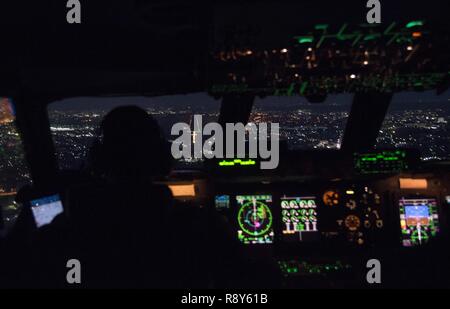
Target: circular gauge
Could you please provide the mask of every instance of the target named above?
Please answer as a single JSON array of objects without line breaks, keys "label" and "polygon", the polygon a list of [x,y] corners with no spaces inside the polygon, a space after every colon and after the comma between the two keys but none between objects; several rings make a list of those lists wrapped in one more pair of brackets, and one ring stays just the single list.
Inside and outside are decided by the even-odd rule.
[{"label": "circular gauge", "polygon": [[351,231],[356,231],[360,227],[361,223],[360,219],[356,216],[354,215],[350,215],[346,217],[344,222],[346,227]]},{"label": "circular gauge", "polygon": [[384,224],[383,220],[379,219],[377,220],[376,221],[376,227],[381,229],[382,227],[383,229]]},{"label": "circular gauge", "polygon": [[346,207],[352,210],[354,210],[357,206],[357,204],[355,200],[351,199],[346,202]]},{"label": "circular gauge", "polygon": [[283,209],[288,208],[290,208],[289,204],[290,206],[290,203],[288,201],[284,200],[282,201],[281,202],[281,206]]},{"label": "circular gauge", "polygon": [[330,206],[335,206],[339,204],[339,195],[337,192],[330,190],[331,191],[326,191],[323,195],[323,201],[325,205]]},{"label": "circular gauge", "polygon": [[307,203],[309,208],[316,208],[316,205],[315,200],[311,199],[310,201],[309,199]]},{"label": "circular gauge", "polygon": [[261,201],[253,200],[246,203],[241,207],[238,213],[238,223],[243,232],[253,236],[260,236],[266,234],[272,228],[272,224],[273,220],[272,214],[268,206]]},{"label": "circular gauge", "polygon": [[[290,207],[295,209],[298,208],[299,208],[299,206],[296,200],[291,200],[290,202],[289,200],[289,205]],[[300,207],[302,207],[302,205],[303,201],[300,201]]]}]

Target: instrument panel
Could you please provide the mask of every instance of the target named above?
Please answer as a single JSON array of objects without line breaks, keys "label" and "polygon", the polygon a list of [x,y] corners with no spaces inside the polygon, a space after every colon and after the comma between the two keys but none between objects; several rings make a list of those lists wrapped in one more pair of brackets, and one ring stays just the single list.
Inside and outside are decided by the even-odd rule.
[{"label": "instrument panel", "polygon": [[358,186],[354,185],[347,187],[338,187],[327,189],[322,192],[313,192],[309,190],[294,192],[286,189],[286,192],[263,190],[251,192],[247,194],[234,194],[230,192],[220,194],[215,196],[215,207],[217,211],[226,216],[237,227],[236,231],[237,238],[246,245],[265,245],[277,243],[282,244],[293,244],[327,242],[342,242],[358,246],[364,245],[374,239],[379,233],[383,231],[384,223],[381,194],[364,185]]},{"label": "instrument panel", "polygon": [[369,241],[373,241],[382,232],[384,225],[384,217],[381,193],[368,186],[369,185],[353,185],[346,187],[326,191],[322,197],[324,204],[322,215],[327,218],[327,225],[324,232],[327,237],[332,238],[342,238],[347,241],[359,245],[364,245]]},{"label": "instrument panel", "polygon": [[244,254],[253,259],[261,259],[265,261],[277,261],[279,269],[284,277],[283,284],[294,287],[303,286],[311,286],[311,278],[317,279],[320,287],[325,277],[325,282],[348,282],[364,265],[358,265],[363,260],[389,255],[397,262],[413,257],[415,249],[426,245],[446,234],[448,213],[450,208],[449,176],[444,173],[429,173],[403,173],[395,175],[369,175],[344,179],[290,179],[273,181],[269,178],[261,179],[243,176],[232,179],[218,179],[209,183],[210,187],[196,188],[204,204],[226,220],[231,235],[243,245]]},{"label": "instrument panel", "polygon": [[402,176],[388,176],[388,177],[373,179],[326,181],[307,184],[295,183],[231,183],[216,185],[216,193],[213,206],[218,213],[228,218],[236,238],[245,245],[254,246],[266,246],[274,248],[289,248],[293,252],[305,247],[319,247],[341,252],[351,248],[398,247],[413,247],[423,245],[442,231],[446,201],[445,189],[442,183],[422,178],[413,178],[427,183],[427,187],[401,187]]}]

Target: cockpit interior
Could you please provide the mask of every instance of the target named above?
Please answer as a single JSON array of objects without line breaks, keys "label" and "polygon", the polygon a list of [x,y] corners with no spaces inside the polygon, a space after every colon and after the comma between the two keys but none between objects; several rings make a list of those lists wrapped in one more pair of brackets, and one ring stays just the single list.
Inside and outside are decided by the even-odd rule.
[{"label": "cockpit interior", "polygon": [[[0,58],[0,287],[73,287],[66,282],[66,265],[61,265],[64,274],[57,283],[17,276],[14,269],[28,263],[27,247],[39,246],[34,235],[52,226],[59,231],[55,218],[61,215],[69,218],[92,215],[76,209],[87,200],[94,204],[136,196],[147,190],[145,184],[132,188],[121,184],[103,191],[85,173],[88,154],[99,137],[99,127],[106,114],[120,106],[139,106],[155,119],[169,144],[179,137],[172,130],[176,123],[187,123],[192,129],[189,141],[202,146],[207,137],[197,130],[212,121],[220,124],[279,123],[278,165],[272,169],[260,169],[266,158],[249,156],[250,140],[245,139],[245,156],[173,158],[171,172],[154,180],[147,194],[152,198],[156,186],[167,188],[171,198],[170,207],[179,211],[154,231],[154,238],[164,239],[161,248],[186,247],[190,254],[179,254],[168,263],[158,258],[150,262],[167,270],[168,278],[189,277],[174,287],[233,287],[240,282],[246,287],[281,288],[361,288],[450,287],[450,26],[446,1],[430,1],[428,5],[402,1],[382,1],[382,23],[367,23],[365,1],[260,1],[132,1],[108,1],[108,11],[99,4],[87,4],[81,25],[66,24],[64,6],[60,8],[51,1],[41,1],[16,21],[20,8],[13,3],[0,12],[0,33],[3,41]],[[150,201],[142,215],[126,208],[108,216],[107,223],[121,225],[121,220],[149,230],[155,219]],[[256,280],[242,283],[240,271],[253,266]],[[207,271],[206,280],[197,280],[194,264]],[[161,286],[152,281],[151,287],[173,286],[162,270]],[[240,257],[235,261],[228,246],[221,247],[226,237]],[[371,274],[373,260],[381,265],[381,274]],[[240,270],[223,275],[222,266]],[[157,156],[149,158],[155,166],[163,164]],[[160,238],[155,233],[169,234],[176,229],[176,235]],[[105,234],[101,237],[121,238],[120,233]],[[53,232],[52,242],[65,233]],[[196,115],[201,115],[203,123],[198,125]],[[200,256],[192,265],[189,258]],[[150,244],[139,244],[148,251]],[[216,254],[223,257],[216,263]]]}]

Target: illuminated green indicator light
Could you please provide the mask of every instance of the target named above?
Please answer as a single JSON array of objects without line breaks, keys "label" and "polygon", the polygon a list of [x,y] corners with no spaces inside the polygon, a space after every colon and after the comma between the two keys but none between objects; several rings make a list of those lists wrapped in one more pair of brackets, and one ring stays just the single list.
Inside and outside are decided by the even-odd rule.
[{"label": "illuminated green indicator light", "polygon": [[418,26],[423,26],[423,21],[419,21],[421,20],[417,21],[413,21],[409,22],[406,26],[406,28],[410,28]]},{"label": "illuminated green indicator light", "polygon": [[311,36],[304,36],[302,37],[298,37],[298,43],[302,44],[307,43],[312,43],[314,40],[315,39]]},{"label": "illuminated green indicator light", "polygon": [[379,37],[381,37],[381,35],[379,34],[368,34],[370,35],[366,35],[364,38],[364,42],[365,41],[373,40]]},{"label": "illuminated green indicator light", "polygon": [[389,161],[396,161],[400,159],[397,157],[385,157],[384,160]]},{"label": "illuminated green indicator light", "polygon": [[375,158],[369,158],[365,157],[367,158],[362,158],[362,161],[377,161],[377,159]]},{"label": "illuminated green indicator light", "polygon": [[234,159],[236,160],[228,161],[224,160],[219,162],[219,166],[232,166],[239,165],[243,166],[252,165],[256,165],[256,161],[250,159],[248,160]]}]

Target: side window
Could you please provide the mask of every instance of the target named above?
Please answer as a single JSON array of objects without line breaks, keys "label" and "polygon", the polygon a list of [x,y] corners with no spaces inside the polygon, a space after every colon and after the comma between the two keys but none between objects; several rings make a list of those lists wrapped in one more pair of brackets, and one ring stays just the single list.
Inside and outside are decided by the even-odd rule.
[{"label": "side window", "polygon": [[23,185],[31,181],[29,171],[24,156],[24,152],[21,140],[15,124],[15,117],[14,106],[9,98],[0,98],[0,187],[0,206],[2,210],[4,227],[6,231],[14,224],[19,212],[19,206],[14,201],[17,191]]}]

